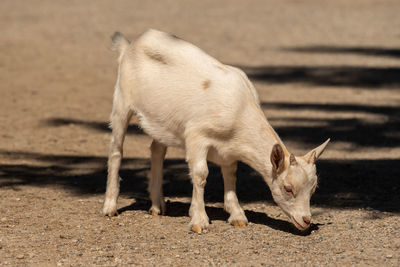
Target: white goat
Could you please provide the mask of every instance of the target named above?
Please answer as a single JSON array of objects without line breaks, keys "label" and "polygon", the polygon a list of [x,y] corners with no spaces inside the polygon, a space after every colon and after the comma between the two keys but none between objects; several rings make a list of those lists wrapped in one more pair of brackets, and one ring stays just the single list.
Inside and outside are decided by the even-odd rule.
[{"label": "white goat", "polygon": [[114,216],[117,211],[117,199],[119,192],[119,170],[121,161],[124,138],[129,120],[134,113],[138,115],[142,129],[154,139],[151,145],[151,172],[149,184],[149,191],[152,204],[150,211],[153,215],[164,214],[165,210],[162,187],[162,168],[167,146],[177,146],[185,149],[188,164],[193,185],[193,193],[189,214],[191,218],[190,225],[193,232],[200,232],[209,226],[209,220],[205,211],[204,190],[208,174],[207,159],[221,166],[224,183],[224,208],[230,215],[228,222],[236,226],[244,226],[248,223],[245,214],[240,206],[235,192],[237,161],[243,161],[261,174],[270,188],[275,201],[289,217],[298,229],[304,230],[309,227],[311,218],[310,207],[310,198],[317,185],[315,161],[321,155],[329,140],[302,157],[296,157],[288,151],[265,117],[260,107],[257,92],[242,70],[221,63],[195,46],[167,33],[154,30],[148,30],[132,44],[121,33],[115,33],[112,39],[113,49],[119,51],[119,66],[111,117],[112,134],[108,164],[108,174],[107,187],[103,211],[105,215]]}]

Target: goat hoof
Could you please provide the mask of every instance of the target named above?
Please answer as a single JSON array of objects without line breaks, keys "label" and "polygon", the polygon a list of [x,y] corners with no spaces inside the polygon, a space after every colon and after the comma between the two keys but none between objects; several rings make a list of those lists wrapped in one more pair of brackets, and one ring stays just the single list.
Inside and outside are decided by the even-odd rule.
[{"label": "goat hoof", "polygon": [[196,233],[201,233],[202,232],[202,228],[201,227],[197,225],[193,225],[191,228],[192,231]]},{"label": "goat hoof", "polygon": [[151,215],[156,216],[160,215],[159,214],[159,212],[155,210],[150,210]]},{"label": "goat hoof", "polygon": [[108,217],[113,217],[118,215],[117,210],[115,209],[110,210],[108,209],[103,209],[103,214]]},{"label": "goat hoof", "polygon": [[246,222],[242,221],[233,221],[231,224],[236,227],[244,227],[248,224]]},{"label": "goat hoof", "polygon": [[152,209],[151,214],[154,216],[158,216],[159,214],[159,213],[153,210]]},{"label": "goat hoof", "polygon": [[165,213],[165,208],[161,208],[161,210],[157,208],[152,208],[154,207],[150,208],[149,213],[154,216],[163,215],[164,217]]},{"label": "goat hoof", "polygon": [[116,215],[117,215],[117,206],[116,201],[111,200],[107,198],[106,198],[104,203],[102,212],[105,216],[112,217]]},{"label": "goat hoof", "polygon": [[118,215],[117,212],[110,212],[104,215],[108,216],[106,217],[113,217]]}]

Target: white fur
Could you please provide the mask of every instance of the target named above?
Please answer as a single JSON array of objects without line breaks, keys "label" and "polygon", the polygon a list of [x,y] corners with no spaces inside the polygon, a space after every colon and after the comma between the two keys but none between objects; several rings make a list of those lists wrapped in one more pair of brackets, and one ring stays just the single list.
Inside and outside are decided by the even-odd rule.
[{"label": "white fur", "polygon": [[[109,215],[116,214],[116,203],[119,191],[118,172],[122,156],[122,146],[128,122],[133,113],[137,114],[140,120],[140,125],[146,133],[153,138],[149,190],[152,203],[151,211],[157,214],[165,210],[162,191],[162,164],[167,146],[176,146],[185,149],[193,186],[193,195],[190,209],[191,225],[207,228],[209,223],[204,204],[204,188],[208,174],[207,159],[221,166],[225,185],[225,208],[231,215],[228,221],[248,223],[244,213],[239,205],[235,190],[236,161],[243,161],[259,172],[270,187],[276,201],[289,216],[309,216],[309,197],[303,196],[307,203],[292,205],[293,200],[282,197],[284,193],[280,181],[285,180],[284,173],[289,174],[288,159],[289,153],[266,119],[260,107],[257,92],[242,70],[221,63],[193,45],[166,33],[150,29],[131,45],[120,33],[113,36],[113,47],[120,52],[118,77],[115,89],[111,125],[113,130],[110,149],[107,189],[103,212]],[[284,152],[285,171],[275,176],[270,157],[274,144],[279,144]],[[305,177],[298,187],[305,187],[304,191],[310,192],[316,181],[315,171],[310,177]],[[313,165],[315,160],[302,168]],[[299,163],[296,168],[301,168]]]}]

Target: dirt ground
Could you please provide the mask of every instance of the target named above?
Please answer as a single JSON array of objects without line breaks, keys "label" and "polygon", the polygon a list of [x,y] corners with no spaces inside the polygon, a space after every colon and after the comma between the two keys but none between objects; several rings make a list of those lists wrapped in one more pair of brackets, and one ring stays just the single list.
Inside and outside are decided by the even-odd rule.
[{"label": "dirt ground", "polygon": [[[400,145],[400,4],[399,0],[281,1],[66,1],[37,0],[23,1],[1,0],[0,8],[0,266],[154,266],[235,266],[348,265],[400,266],[400,261]],[[167,154],[164,190],[167,201],[167,216],[153,217],[146,212],[150,206],[146,193],[150,139],[132,121],[125,144],[125,156],[120,174],[122,178],[119,217],[105,218],[101,213],[106,177],[106,164],[110,131],[107,126],[116,74],[116,55],[109,50],[111,34],[118,29],[132,40],[149,27],[173,33],[195,44],[223,62],[243,68],[258,89],[266,116],[292,152],[300,156],[329,137],[332,141],[317,166],[320,180],[318,189],[312,200],[313,223],[310,231],[303,233],[297,231],[272,201],[269,190],[259,175],[242,163],[238,171],[238,196],[249,220],[249,226],[238,229],[226,223],[228,216],[223,210],[223,186],[219,168],[211,164],[206,191],[207,212],[212,223],[207,233],[195,235],[189,231],[188,210],[192,191],[182,150],[170,149]]]}]

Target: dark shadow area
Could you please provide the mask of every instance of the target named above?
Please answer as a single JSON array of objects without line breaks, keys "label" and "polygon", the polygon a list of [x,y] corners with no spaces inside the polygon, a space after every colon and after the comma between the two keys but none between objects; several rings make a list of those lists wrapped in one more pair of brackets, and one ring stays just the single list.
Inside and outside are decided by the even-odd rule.
[{"label": "dark shadow area", "polygon": [[[111,132],[111,130],[109,126],[109,123],[103,122],[89,121],[85,121],[77,119],[63,118],[52,118],[47,120],[43,121],[43,124],[46,126],[56,127],[72,125],[76,125],[90,129],[98,131],[107,132]],[[142,130],[138,125],[134,124],[129,124],[127,131],[127,134],[145,134]]]},{"label": "dark shadow area", "polygon": [[[400,160],[318,160],[317,169],[320,177],[319,186],[311,202],[316,205],[338,208],[364,208],[368,207],[383,211],[400,211],[400,194],[398,194],[400,182]],[[106,178],[106,157],[73,156],[18,152],[0,151],[1,155],[21,159],[27,162],[40,162],[42,166],[34,163],[30,164],[0,164],[0,186],[23,191],[22,185],[38,186],[61,186],[79,195],[90,194],[103,194],[105,190]],[[149,168],[149,159],[129,158],[123,161],[120,176],[124,179],[121,183],[121,194],[135,198],[147,199],[147,175]],[[238,173],[237,189],[238,197],[241,202],[272,201],[271,195],[267,186],[259,175],[245,164],[239,164]],[[167,159],[165,163],[164,194],[169,197],[178,196],[191,197],[192,186],[188,176],[187,166],[184,160],[178,159]],[[207,181],[205,199],[209,202],[223,202],[223,184],[219,168],[215,165],[209,164],[210,174]]]},{"label": "dark shadow area", "polygon": [[[273,229],[297,235],[305,236],[311,234],[311,232],[319,229],[318,225],[322,224],[311,224],[310,228],[305,231],[301,231],[295,228],[292,223],[288,221],[272,218],[264,213],[246,210],[245,211],[246,216],[248,219],[248,221],[253,223],[267,226]],[[188,212],[191,204],[175,201],[174,202],[166,201],[166,207],[167,211],[165,216],[175,217],[179,217],[188,216]],[[206,206],[206,212],[211,222],[215,220],[226,221],[228,220],[229,214],[225,212],[223,208],[214,207]],[[122,213],[126,211],[133,210],[137,210],[148,211],[151,205],[150,201],[146,199],[140,199],[136,198],[136,201],[132,204],[128,206],[122,208],[118,210],[118,213]]]},{"label": "dark shadow area", "polygon": [[[190,203],[186,203],[177,201],[166,201],[166,208],[167,210],[165,216],[176,217],[182,217],[189,216]],[[126,211],[132,210],[136,210],[149,211],[151,206],[151,202],[147,199],[140,199],[136,198],[134,203],[128,206],[126,206],[118,210],[118,214],[122,214]],[[216,220],[226,221],[228,219],[229,215],[221,208],[206,206],[206,211],[211,221]]]},{"label": "dark shadow area", "polygon": [[400,58],[400,49],[391,48],[371,47],[356,47],[334,46],[329,46],[317,45],[315,46],[295,47],[283,48],[282,51],[288,51],[304,53],[316,53],[339,54],[353,54],[367,56],[392,57],[390,58]]},{"label": "dark shadow area", "polygon": [[294,83],[303,83],[308,85],[319,86],[354,87],[373,89],[381,87],[396,89],[400,86],[400,68],[396,67],[371,67],[349,66],[277,66],[237,66],[245,72],[251,80],[255,81],[279,84]]},{"label": "dark shadow area", "polygon": [[[400,146],[400,107],[396,106],[377,106],[354,104],[334,104],[300,103],[267,102],[261,102],[262,109],[273,109],[277,110],[286,109],[293,111],[300,110],[305,110],[329,112],[339,112],[360,113],[383,116],[387,117],[385,121],[375,120],[369,122],[359,118],[350,119],[334,118],[289,118],[269,117],[270,121],[283,140],[293,141],[316,145],[329,137],[336,141],[340,141],[352,143],[356,148],[360,146],[367,147],[391,147]],[[61,118],[52,118],[44,122],[46,125],[54,127],[73,124],[98,131],[107,132],[111,132],[107,123],[96,122]],[[127,134],[145,134],[138,125],[130,124],[128,130]],[[283,120],[287,122],[287,126],[274,126],[274,121]],[[297,124],[304,122],[313,123],[309,126],[298,126]]]},{"label": "dark shadow area", "polygon": [[[274,127],[283,140],[288,140],[317,145],[316,140],[322,142],[328,137],[335,141],[339,141],[348,142],[354,145],[355,149],[362,147],[387,147],[387,148],[400,146],[400,107],[359,105],[343,104],[316,104],[294,103],[281,103],[273,102],[269,103],[263,102],[261,107],[272,109],[288,109],[293,111],[300,110],[305,110],[329,112],[347,112],[362,113],[376,115],[382,115],[386,117],[386,121],[376,120],[369,122],[362,119],[320,118],[271,118],[270,120],[273,126],[275,120],[283,120],[287,122],[294,122],[294,124],[288,123],[288,126],[284,126]],[[296,125],[296,122],[312,122],[311,126]]]},{"label": "dark shadow area", "polygon": [[312,203],[319,205],[342,207],[368,207],[383,211],[400,211],[400,196],[397,192],[400,188],[400,169],[397,167],[400,166],[400,159],[380,160],[322,160],[317,163],[317,170],[320,178],[317,192],[312,199]]},{"label": "dark shadow area", "polygon": [[245,210],[245,213],[248,220],[250,222],[257,224],[265,225],[274,229],[290,233],[297,235],[304,236],[310,235],[312,231],[315,231],[319,229],[319,225],[323,225],[321,224],[317,224],[311,223],[310,227],[307,230],[303,231],[298,230],[293,224],[288,221],[284,220],[277,219],[269,217],[268,215],[264,213],[247,210]]}]

